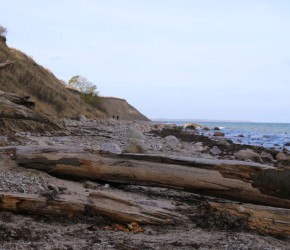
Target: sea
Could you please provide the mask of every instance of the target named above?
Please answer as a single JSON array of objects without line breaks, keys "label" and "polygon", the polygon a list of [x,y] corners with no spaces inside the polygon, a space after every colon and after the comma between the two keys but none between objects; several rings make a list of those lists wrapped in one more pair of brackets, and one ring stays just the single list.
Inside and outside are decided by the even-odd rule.
[{"label": "sea", "polygon": [[290,123],[267,123],[245,122],[236,122],[214,121],[187,120],[186,120],[155,120],[155,122],[165,123],[170,124],[175,124],[182,127],[186,123],[197,123],[203,126],[210,128],[210,131],[199,130],[199,133],[211,137],[214,131],[214,128],[218,127],[220,131],[225,133],[225,137],[235,142],[233,143],[250,145],[261,146],[268,148],[274,148],[280,150],[284,148],[290,151]]}]

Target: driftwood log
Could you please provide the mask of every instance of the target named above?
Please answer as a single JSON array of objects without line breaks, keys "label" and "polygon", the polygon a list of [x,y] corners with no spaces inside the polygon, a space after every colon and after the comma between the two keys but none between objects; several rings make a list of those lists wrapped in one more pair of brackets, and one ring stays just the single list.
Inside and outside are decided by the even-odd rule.
[{"label": "driftwood log", "polygon": [[41,152],[17,151],[16,154],[17,163],[24,167],[41,170],[55,176],[75,178],[85,178],[93,180],[100,180],[119,183],[142,185],[161,187],[168,187],[182,189],[210,196],[256,204],[266,205],[283,208],[290,208],[290,187],[289,183],[290,169],[278,169],[265,165],[240,161],[226,160],[170,157],[166,156],[126,154],[117,155],[109,154],[92,154],[87,152],[79,153],[68,153],[56,152],[55,149],[51,153],[48,149]]},{"label": "driftwood log", "polygon": [[279,235],[290,235],[290,210],[288,209],[270,207],[257,205],[247,204],[225,203],[209,202],[206,211],[208,216],[215,215],[221,219],[230,216],[235,219],[239,219],[239,222],[243,223],[249,228],[257,231],[264,234]]},{"label": "driftwood log", "polygon": [[72,217],[78,214],[90,214],[94,213],[105,217],[114,222],[127,223],[136,222],[142,224],[156,224],[160,225],[167,224],[172,224],[176,218],[176,215],[163,209],[141,205],[134,202],[122,199],[113,195],[100,192],[94,192],[85,197],[69,195],[63,196],[59,198],[51,199],[34,194],[10,193],[0,193],[0,210],[10,211],[20,213],[36,214],[41,215],[63,216]]}]

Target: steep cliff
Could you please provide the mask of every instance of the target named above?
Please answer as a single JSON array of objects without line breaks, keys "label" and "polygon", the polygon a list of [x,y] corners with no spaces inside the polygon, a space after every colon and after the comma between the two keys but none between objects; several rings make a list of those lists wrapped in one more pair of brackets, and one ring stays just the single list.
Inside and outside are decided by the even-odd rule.
[{"label": "steep cliff", "polygon": [[108,117],[119,116],[120,119],[125,120],[141,120],[148,121],[149,119],[128,103],[126,100],[118,98],[110,97],[101,97],[101,102],[104,109],[105,110]]}]

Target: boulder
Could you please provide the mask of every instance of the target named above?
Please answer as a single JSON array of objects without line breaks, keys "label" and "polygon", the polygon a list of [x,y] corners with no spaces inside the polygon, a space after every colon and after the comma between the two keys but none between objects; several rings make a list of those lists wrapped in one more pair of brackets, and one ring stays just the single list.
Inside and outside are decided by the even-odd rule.
[{"label": "boulder", "polygon": [[213,136],[223,136],[221,137],[225,136],[225,133],[217,131],[218,132],[214,132]]},{"label": "boulder", "polygon": [[107,143],[103,143],[100,148],[101,151],[115,153],[113,154],[118,154],[122,152],[122,151],[119,146],[118,144],[111,142],[105,142]]},{"label": "boulder", "polygon": [[122,153],[142,153],[142,154],[146,153],[146,150],[144,144],[141,140],[135,139],[129,139],[126,144],[124,150],[123,149]]},{"label": "boulder", "polygon": [[201,142],[196,142],[198,143],[193,144],[193,150],[196,151],[201,152],[205,151],[204,146],[203,148],[203,143]]},{"label": "boulder", "polygon": [[129,140],[131,139],[143,141],[145,140],[145,137],[141,131],[131,127],[127,129],[126,134],[126,139]]},{"label": "boulder", "polygon": [[208,127],[204,127],[203,130],[206,131],[210,131],[210,128]]},{"label": "boulder", "polygon": [[177,145],[179,143],[178,139],[174,136],[170,135],[171,136],[168,136],[164,138],[167,144],[173,146]]},{"label": "boulder", "polygon": [[87,118],[83,115],[79,115],[79,121],[87,121]]},{"label": "boulder", "polygon": [[273,156],[271,154],[264,151],[263,151],[260,156],[261,156],[261,157],[264,163],[265,162],[272,163],[274,160]]},{"label": "boulder", "polygon": [[185,125],[184,123],[184,127],[183,125],[184,129],[190,129],[194,130],[201,127],[201,125],[200,124],[192,123],[186,123]]},{"label": "boulder", "polygon": [[214,130],[217,130],[215,131],[221,130],[219,127],[215,127]]},{"label": "boulder", "polygon": [[288,159],[287,155],[283,153],[279,152],[276,156],[276,160],[280,160],[284,161]]},{"label": "boulder", "polygon": [[248,149],[244,150],[240,150],[236,155],[237,158],[241,160],[248,161],[259,162],[263,162],[261,156],[257,153],[252,150]]},{"label": "boulder", "polygon": [[222,137],[217,137],[216,140],[216,144],[219,145],[227,147],[229,147],[232,145],[230,143],[226,138]]},{"label": "boulder", "polygon": [[216,146],[214,146],[211,150],[210,148],[210,153],[213,155],[218,155],[222,153],[222,151]]}]

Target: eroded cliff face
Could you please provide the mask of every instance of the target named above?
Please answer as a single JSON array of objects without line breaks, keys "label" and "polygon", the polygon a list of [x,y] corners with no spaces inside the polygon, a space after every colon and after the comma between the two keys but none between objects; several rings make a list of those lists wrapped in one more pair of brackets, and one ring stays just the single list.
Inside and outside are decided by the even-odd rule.
[{"label": "eroded cliff face", "polygon": [[132,120],[149,121],[149,119],[132,106],[124,99],[117,98],[113,97],[101,97],[102,107],[106,110],[107,116],[108,117],[119,116],[120,119],[125,120]]}]

